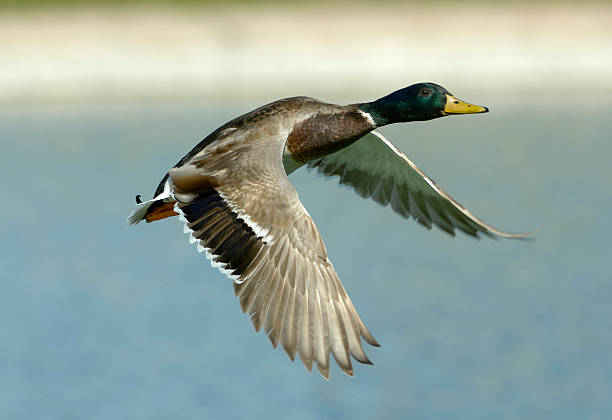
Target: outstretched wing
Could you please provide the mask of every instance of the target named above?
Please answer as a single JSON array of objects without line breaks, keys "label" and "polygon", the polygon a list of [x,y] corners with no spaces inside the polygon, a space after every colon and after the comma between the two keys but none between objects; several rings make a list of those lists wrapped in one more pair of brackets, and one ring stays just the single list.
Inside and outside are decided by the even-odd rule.
[{"label": "outstretched wing", "polygon": [[420,223],[429,229],[434,224],[454,236],[456,228],[476,237],[480,233],[511,238],[524,237],[530,233],[515,234],[503,232],[482,221],[450,196],[443,190],[388,140],[378,132],[373,131],[349,146],[337,152],[313,161],[307,165],[311,168],[316,167],[319,173],[329,176],[339,176],[339,183],[353,187],[358,194],[365,198],[370,197],[383,206],[391,205],[394,210],[405,218],[413,217]]},{"label": "outstretched wing", "polygon": [[314,361],[324,377],[329,378],[329,357],[331,353],[343,371],[352,376],[351,356],[361,363],[371,363],[363,351],[361,338],[375,346],[379,346],[361,320],[328,258],[324,244],[312,220],[301,203],[295,190],[288,180],[282,165],[282,152],[286,136],[270,137],[268,132],[242,136],[237,134],[230,139],[211,144],[183,166],[170,170],[169,174],[177,203],[175,208],[185,219],[185,231],[190,233],[190,241],[196,243],[199,251],[203,251],[212,262],[235,281],[235,292],[239,299],[242,310],[249,313],[256,330],[263,328],[275,347],[279,342],[293,361],[296,352],[310,372]]}]

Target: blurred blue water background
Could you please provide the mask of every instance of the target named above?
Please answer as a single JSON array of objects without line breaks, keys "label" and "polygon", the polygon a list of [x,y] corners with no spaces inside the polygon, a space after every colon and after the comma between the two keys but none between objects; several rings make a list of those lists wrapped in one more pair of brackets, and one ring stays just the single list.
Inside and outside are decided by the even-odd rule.
[{"label": "blurred blue water background", "polygon": [[0,231],[0,417],[4,419],[215,418],[313,419],[318,418],[605,419],[612,413],[612,278],[610,274],[612,185],[609,102],[511,101],[499,98],[481,102],[492,107],[491,114],[391,126],[381,131],[459,201],[492,225],[511,232],[539,229],[533,242],[450,237],[437,229],[428,230],[303,169],[291,176],[300,196],[321,231],[332,260],[358,311],[383,347],[366,349],[376,366],[357,366],[354,379],[333,368],[331,382],[306,372],[300,362],[291,363],[282,350],[273,350],[265,335],[254,332],[248,318],[240,312],[229,280],[213,269],[188,241],[178,220],[128,227],[124,222],[137,193],[148,199],[163,174],[194,144],[219,125],[258,104],[218,105],[210,103],[72,105],[5,107],[0,112],[0,164],[4,181]]}]

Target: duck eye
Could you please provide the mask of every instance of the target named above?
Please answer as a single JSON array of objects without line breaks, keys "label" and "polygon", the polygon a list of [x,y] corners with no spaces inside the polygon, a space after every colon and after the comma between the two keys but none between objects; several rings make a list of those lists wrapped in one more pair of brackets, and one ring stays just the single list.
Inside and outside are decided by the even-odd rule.
[{"label": "duck eye", "polygon": [[430,93],[431,92],[427,89],[422,89],[421,91],[421,95],[424,96],[428,96]]}]

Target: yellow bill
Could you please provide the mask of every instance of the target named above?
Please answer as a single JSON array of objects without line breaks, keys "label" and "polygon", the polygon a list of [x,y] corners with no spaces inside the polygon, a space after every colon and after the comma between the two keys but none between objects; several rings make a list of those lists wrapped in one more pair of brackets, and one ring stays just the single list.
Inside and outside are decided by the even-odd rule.
[{"label": "yellow bill", "polygon": [[446,104],[443,111],[443,115],[465,114],[478,113],[484,113],[489,111],[488,108],[480,106],[467,103],[458,99],[450,94],[446,94]]}]

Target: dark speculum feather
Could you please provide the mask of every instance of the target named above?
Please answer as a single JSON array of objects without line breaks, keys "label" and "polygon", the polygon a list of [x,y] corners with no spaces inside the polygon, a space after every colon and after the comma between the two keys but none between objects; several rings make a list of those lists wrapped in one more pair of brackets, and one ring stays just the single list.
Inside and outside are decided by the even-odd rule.
[{"label": "dark speculum feather", "polygon": [[233,245],[229,247],[219,256],[218,261],[220,262],[229,264],[229,269],[234,269],[242,263],[243,257],[248,249],[246,248],[251,245],[250,237],[242,232],[241,231],[239,235],[235,240]]},{"label": "dark speculum feather", "polygon": [[247,269],[259,253],[264,244],[261,240],[257,239],[251,237],[248,241],[244,248],[241,252],[236,254],[236,257],[233,257],[231,261],[231,266],[233,270],[233,274],[240,275]]},{"label": "dark speculum feather", "polygon": [[200,241],[201,245],[208,249],[214,261],[225,264],[232,274],[239,275],[245,271],[254,260],[264,244],[262,238],[257,236],[251,227],[237,215],[235,211],[229,206],[215,189],[209,188],[198,193],[198,199],[188,203],[179,202],[179,207],[188,221],[187,225],[192,231],[193,236]]},{"label": "dark speculum feather", "polygon": [[[249,237],[244,234],[243,230],[235,227],[231,227],[234,231],[228,236],[217,247],[212,253],[219,255],[215,260],[219,262],[229,263],[231,259],[231,255],[236,247],[240,248],[240,247],[246,243]],[[217,252],[218,249],[221,252]]]},{"label": "dark speculum feather", "polygon": [[202,217],[195,221],[189,224],[189,228],[196,232],[202,231],[214,224],[217,220],[223,217],[223,213],[222,209],[218,208],[214,208],[205,213],[204,213]]},{"label": "dark speculum feather", "polygon": [[196,215],[201,216],[209,210],[218,206],[221,199],[218,195],[211,193],[208,191],[210,195],[203,195],[202,198],[197,199],[197,200],[183,206],[182,205],[181,209],[189,222],[196,220],[193,217]]}]

